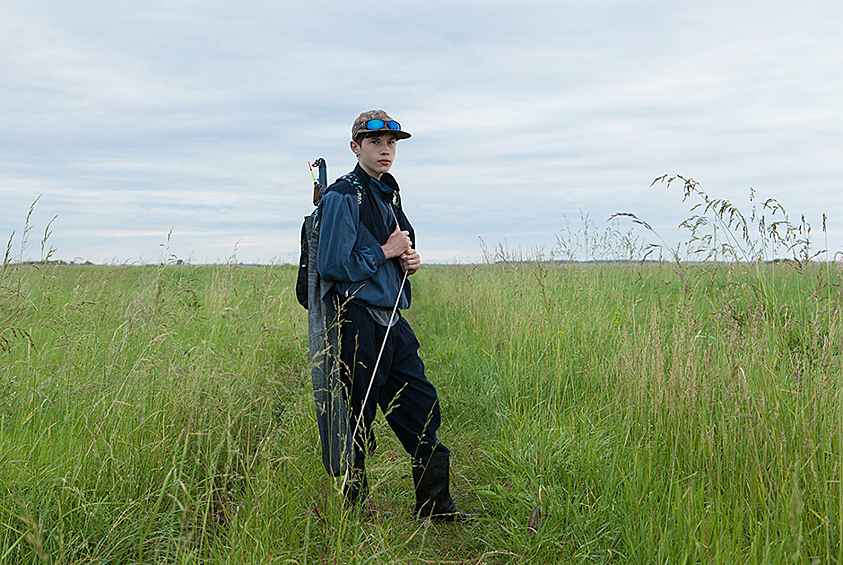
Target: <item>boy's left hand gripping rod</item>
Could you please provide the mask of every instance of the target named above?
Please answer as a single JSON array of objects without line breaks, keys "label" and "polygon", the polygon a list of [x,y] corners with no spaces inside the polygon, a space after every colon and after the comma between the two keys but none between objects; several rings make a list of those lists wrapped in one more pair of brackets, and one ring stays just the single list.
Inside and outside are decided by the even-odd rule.
[{"label": "boy's left hand gripping rod", "polygon": [[327,187],[327,166],[325,160],[322,158],[318,158],[310,165],[311,169],[318,168],[318,180],[314,179],[314,183],[313,204],[318,206],[323,189]]}]

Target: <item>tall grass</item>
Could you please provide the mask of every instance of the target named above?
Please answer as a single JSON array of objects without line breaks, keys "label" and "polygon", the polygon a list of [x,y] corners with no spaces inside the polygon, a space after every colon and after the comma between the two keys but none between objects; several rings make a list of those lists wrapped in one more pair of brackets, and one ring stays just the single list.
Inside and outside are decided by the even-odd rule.
[{"label": "tall grass", "polygon": [[344,509],[337,482],[322,470],[309,379],[305,315],[293,294],[294,269],[289,266],[189,266],[167,262],[139,268],[6,263],[0,276],[0,563],[843,563],[843,455],[841,371],[841,268],[805,257],[774,263],[761,261],[636,263],[557,263],[511,257],[500,248],[496,261],[483,265],[427,266],[413,277],[415,306],[406,313],[422,342],[422,356],[444,406],[440,437],[453,451],[452,493],[462,507],[483,517],[472,523],[443,526],[413,519],[409,461],[381,418],[376,423],[380,451],[369,462],[372,496],[364,509]]},{"label": "tall grass", "polygon": [[[509,538],[524,543],[513,550],[536,561],[550,562],[562,555],[576,561],[601,560],[611,554],[632,562],[840,562],[840,380],[839,271],[835,272],[831,301],[826,281],[831,265],[796,271],[787,265],[766,266],[756,273],[744,266],[573,265],[567,267],[502,263],[492,268],[444,268],[424,295],[433,335],[460,336],[451,342],[427,341],[427,355],[448,361],[436,371],[450,377],[446,408],[466,435],[465,419],[476,423],[467,442],[479,454],[467,467],[479,483],[473,491]],[[758,287],[758,275],[766,279],[766,294]],[[451,280],[459,279],[459,292],[452,291]]]},{"label": "tall grass", "polygon": [[[6,516],[1,558],[15,564],[31,551],[57,562],[82,556],[101,562],[166,561],[168,557],[208,552],[219,529],[237,519],[251,483],[247,479],[268,466],[283,464],[276,423],[286,403],[297,401],[301,361],[297,361],[302,325],[297,317],[287,317],[277,270],[259,269],[245,277],[237,268],[203,269],[189,267],[105,268],[40,266],[8,268],[4,271],[2,313],[4,345],[0,395],[2,455],[0,478],[7,492],[2,502]],[[26,543],[29,535],[39,543]]]}]

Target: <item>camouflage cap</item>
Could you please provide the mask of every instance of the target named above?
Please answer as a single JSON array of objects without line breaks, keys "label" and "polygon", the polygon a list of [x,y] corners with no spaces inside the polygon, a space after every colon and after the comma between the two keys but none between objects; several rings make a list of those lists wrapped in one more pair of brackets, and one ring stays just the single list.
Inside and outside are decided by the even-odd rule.
[{"label": "camouflage cap", "polygon": [[[370,110],[360,114],[354,122],[351,131],[351,136],[354,141],[359,134],[371,131],[386,132],[393,133],[397,139],[405,139],[411,137],[410,132],[402,131],[400,124],[394,120],[383,110]],[[383,122],[382,126],[379,128],[370,129],[368,124],[372,120],[379,120]]]}]

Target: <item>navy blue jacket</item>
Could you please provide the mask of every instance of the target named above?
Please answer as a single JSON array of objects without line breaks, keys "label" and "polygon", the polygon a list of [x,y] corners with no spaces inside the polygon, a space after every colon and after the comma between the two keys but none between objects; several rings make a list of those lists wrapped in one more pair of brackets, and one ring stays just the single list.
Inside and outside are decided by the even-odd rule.
[{"label": "navy blue jacket", "polygon": [[[379,181],[369,176],[358,164],[353,171],[363,187],[362,206],[357,199],[357,191],[349,182],[338,180],[328,188],[319,205],[318,218],[320,229],[317,270],[324,281],[334,281],[334,288],[339,294],[375,307],[392,309],[395,304],[403,275],[398,258],[387,260],[381,248],[394,230],[396,217],[402,230],[410,231],[410,240],[415,243],[415,234],[401,207],[398,184],[388,172]],[[409,308],[411,301],[410,282],[406,281],[398,308]]]}]

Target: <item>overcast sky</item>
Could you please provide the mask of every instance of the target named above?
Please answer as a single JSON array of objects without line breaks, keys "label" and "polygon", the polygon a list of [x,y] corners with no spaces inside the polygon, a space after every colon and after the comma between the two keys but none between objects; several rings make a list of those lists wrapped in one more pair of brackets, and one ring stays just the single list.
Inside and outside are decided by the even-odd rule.
[{"label": "overcast sky", "polygon": [[[12,241],[13,258],[39,259],[46,224],[57,259],[115,263],[150,263],[160,260],[171,229],[168,254],[196,263],[241,262],[295,262],[302,217],[312,209],[308,161],[325,157],[331,180],[354,168],[348,144],[351,123],[361,111],[383,107],[414,136],[400,143],[394,169],[423,260],[442,262],[481,260],[483,245],[531,255],[553,251],[560,237],[584,237],[583,216],[589,217],[590,233],[607,228],[611,214],[630,211],[650,224],[671,247],[685,238],[676,226],[691,213],[679,187],[650,186],[655,178],[669,172],[694,178],[714,198],[727,198],[748,215],[750,190],[756,191],[756,204],[775,197],[798,223],[802,214],[812,224],[816,250],[826,247],[821,218],[827,213],[830,253],[843,250],[843,8],[840,2],[632,1],[567,1],[389,2],[312,0],[300,2],[99,1],[57,2],[0,0],[0,237]],[[38,196],[27,246],[20,252],[27,211]],[[653,234],[637,228],[641,237],[658,242]],[[616,227],[626,232],[633,224],[623,219]]]}]

